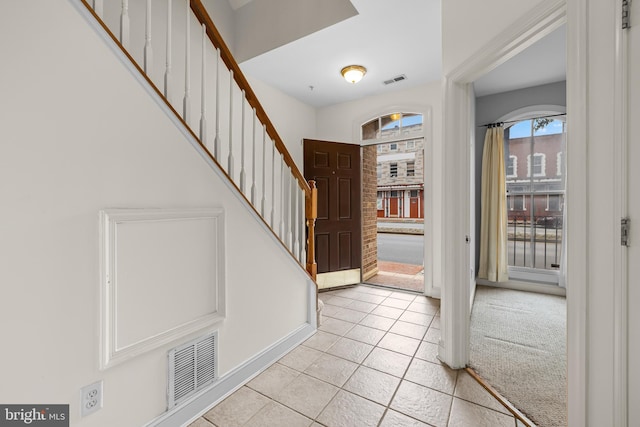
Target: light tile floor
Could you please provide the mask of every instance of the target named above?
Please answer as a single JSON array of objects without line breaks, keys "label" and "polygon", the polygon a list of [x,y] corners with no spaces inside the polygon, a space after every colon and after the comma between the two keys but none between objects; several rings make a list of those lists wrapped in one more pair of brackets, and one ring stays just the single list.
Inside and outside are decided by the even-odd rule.
[{"label": "light tile floor", "polygon": [[321,427],[353,427],[368,426],[391,427],[501,427],[522,427],[516,419],[466,372],[451,370],[437,360],[437,341],[439,337],[439,301],[410,293],[360,285],[352,288],[321,293],[320,298],[325,303],[322,324],[314,335],[194,422],[189,427]]}]

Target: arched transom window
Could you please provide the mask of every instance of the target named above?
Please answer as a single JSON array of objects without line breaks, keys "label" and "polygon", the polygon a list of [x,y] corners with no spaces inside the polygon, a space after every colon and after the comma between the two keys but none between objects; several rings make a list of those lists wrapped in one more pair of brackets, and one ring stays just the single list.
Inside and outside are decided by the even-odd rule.
[{"label": "arched transom window", "polygon": [[403,112],[399,112],[380,116],[365,123],[361,127],[361,141],[386,140],[390,140],[421,135],[423,131],[423,115],[418,113]]}]

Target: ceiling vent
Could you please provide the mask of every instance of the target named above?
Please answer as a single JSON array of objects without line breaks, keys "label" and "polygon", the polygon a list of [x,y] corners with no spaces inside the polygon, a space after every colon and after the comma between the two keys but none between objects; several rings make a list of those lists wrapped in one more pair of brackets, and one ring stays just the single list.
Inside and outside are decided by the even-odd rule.
[{"label": "ceiling vent", "polygon": [[213,382],[217,377],[217,331],[211,334],[194,340],[169,351],[168,400],[168,408],[170,409],[182,402],[182,401]]},{"label": "ceiling vent", "polygon": [[406,75],[403,74],[384,81],[383,83],[384,85],[388,85],[402,81],[407,79]]}]

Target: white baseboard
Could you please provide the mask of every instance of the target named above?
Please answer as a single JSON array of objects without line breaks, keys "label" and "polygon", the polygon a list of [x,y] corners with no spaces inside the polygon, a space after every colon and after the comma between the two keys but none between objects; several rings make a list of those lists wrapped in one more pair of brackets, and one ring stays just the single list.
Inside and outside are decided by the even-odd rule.
[{"label": "white baseboard", "polygon": [[557,285],[546,284],[513,280],[509,280],[505,282],[491,282],[484,279],[476,278],[476,284],[478,285],[496,287],[523,291],[562,296],[566,296],[566,288],[563,288]]},{"label": "white baseboard", "polygon": [[163,414],[146,425],[146,427],[166,427],[187,426],[205,413],[211,408],[266,369],[291,350],[311,336],[316,331],[312,325],[307,323],[303,325],[286,337],[282,339],[219,379],[206,389],[195,395],[183,404]]}]

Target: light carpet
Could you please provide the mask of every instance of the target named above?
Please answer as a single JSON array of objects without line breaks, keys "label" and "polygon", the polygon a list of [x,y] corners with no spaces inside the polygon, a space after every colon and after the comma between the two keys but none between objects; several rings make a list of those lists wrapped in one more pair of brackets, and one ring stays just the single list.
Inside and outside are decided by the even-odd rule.
[{"label": "light carpet", "polygon": [[567,425],[566,404],[566,301],[565,297],[497,288],[477,286],[471,319],[470,366],[503,396],[539,427],[558,427]]}]

